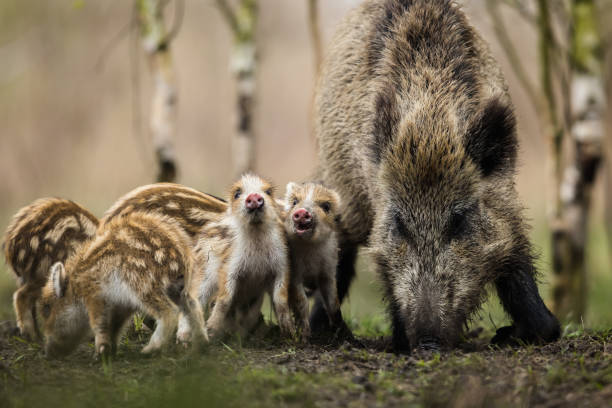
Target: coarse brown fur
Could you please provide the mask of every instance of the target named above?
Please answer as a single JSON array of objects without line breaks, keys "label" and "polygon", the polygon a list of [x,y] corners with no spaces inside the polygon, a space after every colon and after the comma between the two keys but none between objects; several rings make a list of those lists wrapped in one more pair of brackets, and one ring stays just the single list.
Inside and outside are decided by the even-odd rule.
[{"label": "coarse brown fur", "polygon": [[[291,317],[288,303],[289,267],[287,244],[274,195],[274,189],[270,183],[256,176],[247,174],[232,186],[230,193],[229,207],[223,219],[205,226],[196,247],[198,261],[204,266],[197,269],[197,275],[189,289],[192,296],[198,298],[205,307],[214,299],[214,306],[208,321],[208,327],[212,336],[219,336],[225,333],[239,332],[245,335],[259,319],[264,293],[269,292],[282,332],[287,333],[294,333],[294,327]],[[179,324],[178,340],[183,341],[188,338],[189,328]],[[260,207],[249,210],[246,203],[251,197],[256,197],[260,202]]]},{"label": "coarse brown fur", "polygon": [[[334,39],[317,87],[315,125],[319,145],[320,177],[341,195],[341,249],[338,272],[338,289],[340,300],[345,296],[353,275],[357,245],[368,245],[384,282],[394,329],[394,341],[398,351],[419,345],[451,345],[457,342],[466,323],[485,298],[487,284],[495,284],[503,305],[514,321],[513,326],[501,329],[493,341],[506,342],[513,338],[525,341],[551,341],[559,336],[559,324],[543,304],[534,281],[535,271],[525,225],[514,183],[517,142],[514,112],[503,77],[486,44],[473,29],[458,5],[449,0],[366,0],[346,18]],[[323,316],[320,306],[312,317],[313,324]]]},{"label": "coarse brown fur", "polygon": [[169,183],[158,183],[139,187],[119,198],[104,215],[100,222],[103,226],[107,222],[119,216],[123,216],[132,212],[137,211],[166,216],[175,220],[188,235],[195,241],[202,228],[212,220],[217,220],[219,215],[225,212],[228,206],[227,202],[213,196],[179,184]]},{"label": "coarse brown fur", "polygon": [[95,235],[99,220],[88,211],[72,201],[58,198],[42,198],[18,211],[7,228],[3,241],[5,259],[17,278],[17,289],[13,296],[17,325],[22,335],[31,338],[37,337],[38,328],[36,322],[35,305],[46,282],[49,274],[49,268],[56,262],[63,262],[85,242]]},{"label": "coarse brown fur", "polygon": [[[96,353],[107,353],[115,349],[124,323],[133,312],[139,310],[157,319],[157,326],[147,346],[142,349],[144,353],[154,352],[164,345],[175,329],[179,310],[187,316],[191,326],[196,328],[197,340],[207,338],[202,312],[197,302],[181,289],[185,285],[189,285],[195,265],[192,252],[192,240],[173,220],[164,216],[155,216],[145,213],[134,212],[113,219],[100,228],[97,235],[66,261],[65,270],[62,263],[55,264],[43,292],[40,304],[46,337],[45,350],[51,356],[66,354],[74,348],[90,328],[94,332]],[[177,298],[177,286],[182,297]]]},{"label": "coarse brown fur", "polygon": [[340,306],[337,296],[335,276],[338,258],[337,226],[339,218],[340,199],[336,192],[317,183],[289,183],[286,188],[284,225],[289,245],[291,274],[290,303],[305,339],[310,335],[308,302],[306,290],[317,293],[324,305],[330,325],[335,328],[343,327]]}]

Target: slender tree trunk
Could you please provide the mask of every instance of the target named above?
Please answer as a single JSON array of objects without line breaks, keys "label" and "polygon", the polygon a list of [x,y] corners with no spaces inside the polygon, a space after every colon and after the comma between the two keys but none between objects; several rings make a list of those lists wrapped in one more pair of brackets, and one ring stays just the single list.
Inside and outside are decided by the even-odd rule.
[{"label": "slender tree trunk", "polygon": [[[612,156],[612,103],[608,103],[606,117],[606,133],[604,139],[605,173],[604,195],[605,205],[605,225],[608,244],[608,254],[610,263],[612,264],[612,164],[610,160]],[[608,45],[605,50],[604,61],[604,76],[606,101],[612,101],[612,28],[609,23],[612,19],[612,4],[608,1],[600,1],[599,8],[599,24],[601,28],[603,42]]]},{"label": "slender tree trunk", "polygon": [[321,35],[320,25],[319,18],[319,4],[318,0],[308,0],[309,29],[310,33],[313,50],[315,71],[318,73],[320,66],[322,62],[323,55]]},{"label": "slender tree trunk", "polygon": [[217,0],[217,5],[232,31],[234,38],[234,47],[232,53],[230,67],[232,72],[235,77],[237,86],[237,120],[236,131],[231,143],[233,155],[233,172],[236,177],[253,169],[255,158],[255,135],[253,121],[256,90],[256,45],[255,36],[257,21],[257,0],[240,0],[236,10],[233,10],[226,0]]},{"label": "slender tree trunk", "polygon": [[605,103],[601,66],[600,39],[596,18],[597,14],[594,0],[575,0],[571,3],[570,64],[572,70],[571,87],[571,105],[570,132],[571,138],[569,162],[564,171],[558,194],[558,210],[553,228],[553,266],[556,277],[554,289],[554,310],[561,318],[566,317],[577,322],[581,320],[586,310],[586,286],[587,279],[585,255],[588,233],[588,224],[591,199],[595,179],[602,158],[603,118]]},{"label": "slender tree trunk", "polygon": [[177,92],[174,71],[170,49],[170,37],[165,27],[163,16],[163,8],[168,2],[164,0],[137,0],[141,33],[143,46],[148,58],[154,82],[154,87],[150,120],[150,129],[155,150],[158,167],[157,182],[175,182],[177,174],[177,167],[173,139],[176,127]]}]

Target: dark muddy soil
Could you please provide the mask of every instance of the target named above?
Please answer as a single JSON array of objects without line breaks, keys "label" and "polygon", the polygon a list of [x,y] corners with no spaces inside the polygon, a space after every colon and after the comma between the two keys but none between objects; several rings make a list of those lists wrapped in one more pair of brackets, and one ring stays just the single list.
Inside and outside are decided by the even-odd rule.
[{"label": "dark muddy soil", "polygon": [[161,356],[143,357],[138,352],[148,333],[133,333],[124,340],[117,355],[109,361],[94,361],[92,344],[84,344],[72,355],[63,360],[45,360],[37,343],[28,343],[15,335],[5,323],[0,339],[0,406],[147,406],[302,406],[379,406],[383,407],[404,406],[452,407],[525,406],[543,407],[612,406],[612,331],[600,332],[579,331],[567,334],[555,344],[500,349],[490,347],[483,333],[461,349],[437,353],[428,352],[401,356],[388,352],[388,341],[382,337],[332,345],[303,345],[279,341],[276,335],[246,342],[234,340],[209,346],[203,353],[194,353],[173,346]]}]

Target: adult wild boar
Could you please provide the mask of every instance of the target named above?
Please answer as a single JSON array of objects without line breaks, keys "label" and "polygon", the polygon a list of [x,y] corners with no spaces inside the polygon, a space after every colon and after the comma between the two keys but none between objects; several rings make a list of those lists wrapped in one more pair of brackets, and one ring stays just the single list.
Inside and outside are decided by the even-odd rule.
[{"label": "adult wild boar", "polygon": [[[487,284],[493,284],[513,324],[498,330],[492,342],[549,342],[559,337],[559,323],[544,305],[535,282],[536,271],[514,182],[517,142],[514,111],[501,71],[482,38],[477,34],[458,5],[448,0],[367,0],[347,16],[333,40],[317,86],[315,124],[319,147],[319,173],[324,183],[340,192],[341,199],[341,246],[337,280],[339,298],[343,299],[355,274],[354,263],[358,245],[369,245],[385,288],[392,320],[394,345],[398,351],[419,347],[451,346],[458,341],[467,321],[478,309],[486,295]],[[326,320],[320,304],[310,318],[314,329]]]}]

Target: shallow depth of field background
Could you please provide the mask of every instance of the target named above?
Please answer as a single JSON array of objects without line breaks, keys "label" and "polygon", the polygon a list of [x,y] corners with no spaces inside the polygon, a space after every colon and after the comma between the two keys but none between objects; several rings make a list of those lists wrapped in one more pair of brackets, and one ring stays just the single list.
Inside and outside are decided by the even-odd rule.
[{"label": "shallow depth of field background", "polygon": [[[77,201],[99,216],[120,196],[136,186],[152,182],[155,174],[152,147],[147,129],[151,79],[139,42],[130,47],[131,37],[115,38],[129,22],[132,2],[117,0],[1,0],[0,5],[0,228],[3,232],[13,213],[40,196],[61,196]],[[179,86],[179,116],[176,143],[180,183],[221,196],[232,181],[229,137],[234,129],[235,86],[228,67],[232,38],[212,0],[186,0],[185,17],[179,34],[171,45]],[[257,139],[255,171],[273,180],[282,192],[287,181],[307,179],[317,162],[310,124],[311,101],[315,79],[305,1],[261,0],[258,34],[259,58],[255,120]],[[491,33],[491,24],[480,0],[464,0],[465,9],[472,22],[489,41],[504,70],[517,109],[521,147],[517,185],[533,227],[532,238],[540,255],[541,292],[548,299],[551,281],[546,206],[549,195],[547,158],[548,148],[530,104]],[[589,279],[589,309],[583,320],[585,327],[610,327],[612,323],[612,277],[602,214],[602,182],[598,182],[588,255]],[[365,257],[361,257],[359,277],[345,306],[345,317],[386,325],[378,282]],[[536,77],[536,34],[529,25],[510,12],[507,24],[532,76]],[[358,0],[327,0],[319,3],[324,42],[328,42],[338,21]],[[11,297],[15,284],[6,266],[0,262],[0,320],[12,319]],[[504,317],[494,295],[475,324],[500,326]],[[134,87],[133,70],[136,59],[139,87]],[[139,120],[142,132],[134,132],[135,118]]]}]

